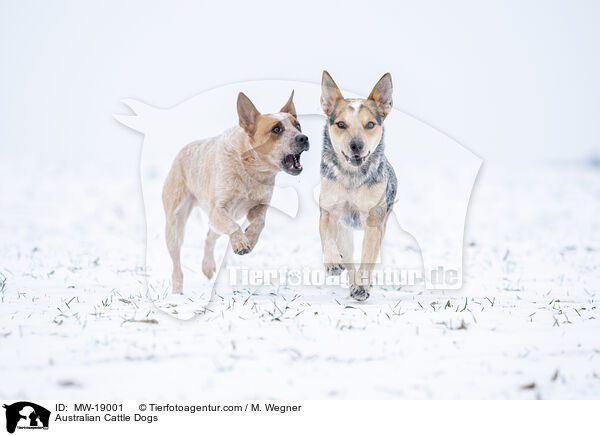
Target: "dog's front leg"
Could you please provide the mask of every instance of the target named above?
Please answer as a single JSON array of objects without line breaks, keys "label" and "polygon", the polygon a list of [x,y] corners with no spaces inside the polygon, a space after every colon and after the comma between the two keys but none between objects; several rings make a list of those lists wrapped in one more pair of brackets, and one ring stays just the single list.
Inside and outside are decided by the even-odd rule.
[{"label": "dog's front leg", "polygon": [[321,207],[320,212],[320,218],[319,227],[325,267],[328,274],[333,275],[340,275],[344,269],[343,262],[337,246],[337,239],[339,215]]},{"label": "dog's front leg", "polygon": [[249,226],[245,229],[245,234],[250,244],[251,250],[255,247],[259,237],[264,227],[265,223],[265,218],[268,205],[264,204],[260,204],[250,209],[247,215],[249,222]]},{"label": "dog's front leg", "polygon": [[217,233],[229,235],[232,248],[235,254],[243,255],[249,253],[252,248],[247,237],[246,236],[239,225],[230,217],[227,210],[221,206],[217,206],[211,210],[210,217],[210,225]]},{"label": "dog's front leg", "polygon": [[369,213],[366,222],[362,251],[361,264],[359,269],[355,272],[355,276],[351,288],[351,297],[360,301],[366,300],[370,296],[369,292],[371,285],[371,274],[377,260],[388,215],[385,208],[386,207],[376,206]]}]

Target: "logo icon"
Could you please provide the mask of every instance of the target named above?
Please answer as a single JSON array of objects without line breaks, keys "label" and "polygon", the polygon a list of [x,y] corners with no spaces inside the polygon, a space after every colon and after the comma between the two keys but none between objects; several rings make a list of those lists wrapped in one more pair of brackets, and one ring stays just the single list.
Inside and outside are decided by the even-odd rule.
[{"label": "logo icon", "polygon": [[51,412],[45,408],[34,403],[22,401],[23,402],[17,402],[10,405],[2,405],[6,410],[6,428],[9,433],[14,433],[17,428],[22,429],[48,429],[50,416]]},{"label": "logo icon", "polygon": [[[225,259],[229,251],[226,237],[216,243],[213,262],[218,270],[209,278],[200,273],[188,276],[184,295],[172,294],[169,279],[172,265],[165,242],[165,226],[162,199],[163,183],[180,148],[198,139],[219,135],[236,123],[232,111],[240,89],[252,96],[263,96],[256,103],[261,107],[269,107],[270,102],[289,96],[289,89],[295,89],[295,106],[305,132],[319,144],[325,119],[319,104],[322,90],[320,84],[285,80],[260,80],[234,83],[203,92],[177,106],[167,109],[156,108],[129,98],[122,102],[135,114],[114,116],[125,126],[144,134],[140,173],[146,221],[146,253],[144,275],[147,294],[156,307],[180,319],[188,319],[206,312],[222,266],[235,268],[235,259]],[[421,285],[426,289],[461,289],[463,282],[463,259],[464,231],[470,198],[482,160],[450,137],[403,111],[394,109],[386,121],[386,156],[396,173],[398,186],[397,203],[386,231],[388,241],[401,238],[421,253],[421,262],[413,268],[402,269],[404,254],[391,250],[386,253],[388,263],[379,270],[385,278],[384,270],[389,268],[392,279],[387,284],[397,290],[400,284]],[[277,258],[266,264],[257,257],[243,259],[244,263],[255,262],[249,269],[254,278],[273,265],[276,270],[292,265],[302,271],[307,268],[310,273],[322,271],[320,243],[309,236],[317,234],[314,227],[319,215],[320,152],[305,156],[305,169],[301,178],[291,180],[284,174],[275,184],[270,207],[284,213],[269,218],[274,225],[290,226],[282,220],[293,219],[295,232],[301,237],[286,239],[287,258]],[[210,227],[207,218],[198,213],[198,219],[190,221],[186,229],[197,235],[206,235]],[[182,263],[195,262],[203,256],[202,244],[197,244],[194,255],[183,256]],[[343,90],[343,95],[354,98],[366,97]],[[229,269],[230,277],[238,278],[235,269]],[[267,236],[263,236],[263,247],[267,247]],[[313,286],[304,279],[301,285]],[[415,241],[406,240],[406,234]],[[300,259],[293,253],[302,253]],[[281,219],[281,224],[272,221]]]}]

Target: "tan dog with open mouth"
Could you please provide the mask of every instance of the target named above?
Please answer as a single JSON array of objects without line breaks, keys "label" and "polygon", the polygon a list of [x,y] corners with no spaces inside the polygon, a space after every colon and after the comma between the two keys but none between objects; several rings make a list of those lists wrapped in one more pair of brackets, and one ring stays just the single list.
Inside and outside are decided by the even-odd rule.
[{"label": "tan dog with open mouth", "polygon": [[[357,300],[366,300],[369,296],[372,270],[377,258],[388,218],[396,196],[397,182],[394,170],[384,155],[383,132],[383,122],[392,108],[392,81],[389,73],[385,74],[377,83],[367,99],[345,99],[329,74],[323,71],[321,105],[327,117],[324,133],[321,163],[320,232],[325,265],[329,274],[340,275],[343,269],[348,269],[351,288],[351,297]],[[360,269],[355,272],[353,261],[353,240],[352,229],[365,229]]]},{"label": "tan dog with open mouth", "polygon": [[[254,248],[264,227],[266,210],[270,202],[277,173],[282,170],[293,175],[298,175],[302,170],[300,154],[310,148],[308,138],[301,131],[293,101],[293,91],[288,101],[277,114],[260,114],[250,100],[242,93],[238,94],[237,109],[239,117],[239,126],[232,127],[219,136],[193,142],[182,149],[176,157],[164,184],[162,197],[166,218],[166,242],[173,264],[172,284],[173,293],[183,293],[183,276],[180,260],[180,253],[186,222],[192,209],[197,205],[208,214],[210,228],[206,238],[202,270],[207,277],[211,278],[215,271],[214,250],[215,243],[220,235],[228,235],[234,253],[241,255],[248,253]],[[243,231],[236,221],[246,216],[250,225]]]}]

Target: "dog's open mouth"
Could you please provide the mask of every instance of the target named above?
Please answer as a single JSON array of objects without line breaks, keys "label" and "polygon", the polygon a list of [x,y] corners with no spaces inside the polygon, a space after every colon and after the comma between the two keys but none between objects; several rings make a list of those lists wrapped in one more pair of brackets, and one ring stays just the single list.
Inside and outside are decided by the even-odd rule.
[{"label": "dog's open mouth", "polygon": [[301,166],[300,160],[301,152],[296,154],[288,154],[284,156],[282,163],[283,169],[288,173],[292,175],[298,175],[303,169],[302,164]]},{"label": "dog's open mouth", "polygon": [[366,155],[362,156],[357,154],[354,154],[350,156],[346,155],[342,150],[342,153],[350,165],[358,167],[359,166],[369,157],[370,153],[370,150]]}]

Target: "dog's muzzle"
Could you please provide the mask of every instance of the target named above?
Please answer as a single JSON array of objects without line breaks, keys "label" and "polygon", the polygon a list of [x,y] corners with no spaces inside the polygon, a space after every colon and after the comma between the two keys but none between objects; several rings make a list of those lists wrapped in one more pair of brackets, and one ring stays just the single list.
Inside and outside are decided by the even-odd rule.
[{"label": "dog's muzzle", "polygon": [[350,156],[346,155],[343,151],[341,151],[343,155],[346,159],[349,164],[353,166],[358,167],[362,165],[367,159],[369,156],[371,152],[369,151],[366,155],[362,156],[358,154],[353,154]]},{"label": "dog's muzzle", "polygon": [[295,143],[293,147],[294,151],[292,153],[286,154],[284,156],[281,163],[283,170],[289,174],[293,175],[297,175],[301,173],[303,169],[300,160],[301,153],[309,149],[309,145],[308,136],[300,134],[295,137]]}]

